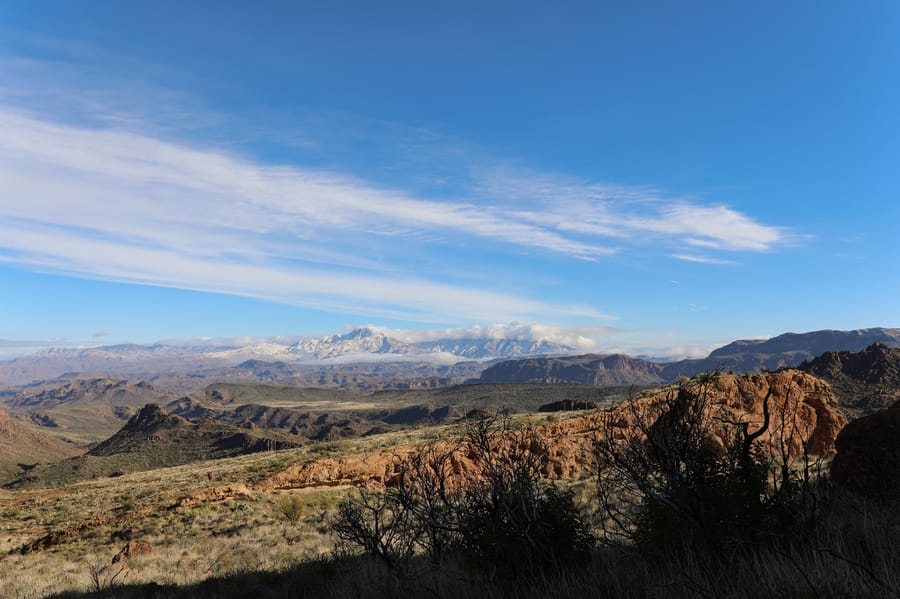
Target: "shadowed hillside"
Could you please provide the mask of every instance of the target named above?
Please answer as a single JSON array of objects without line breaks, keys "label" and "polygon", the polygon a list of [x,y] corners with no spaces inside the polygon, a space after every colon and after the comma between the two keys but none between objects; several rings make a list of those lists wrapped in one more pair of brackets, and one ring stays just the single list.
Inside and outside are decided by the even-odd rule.
[{"label": "shadowed hillside", "polygon": [[880,343],[875,343],[860,351],[827,352],[816,358],[801,365],[799,369],[824,379],[830,383],[843,408],[852,416],[857,417],[866,415],[885,409],[900,399],[900,348],[892,348]]},{"label": "shadowed hillside", "polygon": [[59,386],[22,391],[6,401],[10,411],[28,417],[49,434],[83,443],[98,442],[115,433],[140,407],[149,403],[168,403],[174,396],[145,382],[131,383],[127,381],[104,378],[94,378],[74,381]]},{"label": "shadowed hillside", "polygon": [[229,457],[251,453],[298,447],[298,440],[287,435],[207,421],[192,422],[177,416],[168,415],[157,404],[148,404],[130,419],[121,430],[83,455],[52,464],[35,467],[24,477],[7,484],[7,488],[68,484],[76,481],[173,466],[205,460]]},{"label": "shadowed hillside", "polygon": [[5,479],[22,471],[23,467],[29,468],[36,464],[53,462],[76,455],[80,454],[83,450],[73,444],[62,441],[46,434],[14,419],[6,411],[0,410],[0,480]]}]

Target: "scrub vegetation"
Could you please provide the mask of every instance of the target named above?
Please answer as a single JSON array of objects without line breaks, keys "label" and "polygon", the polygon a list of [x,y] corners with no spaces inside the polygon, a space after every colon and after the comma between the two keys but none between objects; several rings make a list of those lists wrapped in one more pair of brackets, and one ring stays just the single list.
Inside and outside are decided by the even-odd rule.
[{"label": "scrub vegetation", "polygon": [[[641,597],[900,596],[900,504],[896,495],[860,496],[831,484],[826,461],[790,452],[797,430],[777,429],[776,406],[765,396],[763,421],[754,425],[725,417],[710,399],[712,376],[676,384],[656,403],[639,396],[612,409],[597,409],[592,472],[577,479],[550,480],[547,476],[548,452],[541,426],[565,424],[570,414],[505,416],[483,411],[458,424],[430,427],[121,475],[61,486],[0,492],[0,595],[15,597],[209,597],[232,596],[299,597],[555,597],[590,596]],[[361,452],[396,450],[396,462],[379,485],[332,484],[301,487],[281,484],[280,473]]]}]

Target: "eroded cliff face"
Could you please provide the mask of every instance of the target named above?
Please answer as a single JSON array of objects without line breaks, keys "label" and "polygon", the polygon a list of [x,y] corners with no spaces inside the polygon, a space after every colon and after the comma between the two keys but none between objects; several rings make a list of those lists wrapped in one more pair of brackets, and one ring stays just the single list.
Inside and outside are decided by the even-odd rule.
[{"label": "eroded cliff face", "polygon": [[852,421],[841,431],[836,440],[836,454],[832,464],[832,480],[836,484],[867,496],[879,496],[883,497],[900,496],[900,401],[886,410]]},{"label": "eroded cliff face", "polygon": [[[770,421],[768,430],[759,437],[756,448],[762,455],[799,457],[803,455],[827,456],[834,452],[834,440],[846,421],[827,383],[795,369],[782,372],[746,375],[721,374],[710,379],[700,391],[706,402],[704,414],[711,443],[724,449],[727,431],[733,429],[735,423],[746,423],[751,433],[759,429],[764,422],[763,405],[768,394]],[[608,411],[598,411],[556,422],[536,425],[526,434],[496,435],[491,441],[499,457],[525,449],[545,457],[542,476],[552,479],[577,478],[594,473],[598,468],[593,446],[602,435],[612,434],[623,438],[641,434],[635,422],[643,414],[654,414],[657,406],[678,389],[671,388],[617,406]],[[408,445],[334,458],[325,458],[297,464],[263,481],[260,487],[274,489],[353,485],[379,488],[393,483],[413,455],[425,449],[424,445]],[[449,453],[448,474],[453,477],[466,477],[477,471],[476,454],[464,444],[452,441],[440,441],[429,446],[437,453]]]}]

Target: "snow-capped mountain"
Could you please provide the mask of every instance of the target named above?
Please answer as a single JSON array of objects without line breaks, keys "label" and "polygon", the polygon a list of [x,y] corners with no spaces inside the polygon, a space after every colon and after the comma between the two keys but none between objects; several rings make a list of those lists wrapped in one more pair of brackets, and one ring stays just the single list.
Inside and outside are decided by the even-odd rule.
[{"label": "snow-capped mountain", "polygon": [[566,354],[576,352],[575,348],[541,339],[537,340],[519,340],[499,338],[481,338],[479,339],[445,339],[415,343],[413,346],[427,352],[445,352],[473,360],[484,360],[502,358],[554,354]]},{"label": "snow-capped mountain", "polygon": [[289,347],[288,351],[295,356],[301,358],[327,359],[352,354],[383,354],[414,355],[426,353],[426,351],[415,346],[404,343],[368,328],[356,328],[346,334],[337,334],[316,339],[304,339]]},{"label": "snow-capped mountain", "polygon": [[371,328],[361,327],[347,333],[300,340],[293,344],[263,343],[205,353],[208,357],[224,359],[239,358],[252,358],[287,361],[329,360],[346,357],[353,357],[363,361],[377,358],[383,361],[391,356],[406,358],[416,357],[425,361],[439,357],[444,362],[449,355],[468,360],[486,360],[502,358],[554,354],[565,354],[574,352],[575,348],[543,340],[518,340],[497,338],[445,339],[407,343]]},{"label": "snow-capped mountain", "polygon": [[170,341],[146,345],[126,344],[93,347],[53,348],[0,363],[0,382],[19,383],[71,373],[86,372],[115,373],[189,372],[194,370],[234,366],[248,360],[306,365],[343,363],[388,362],[426,362],[446,365],[469,360],[478,361],[529,356],[569,354],[575,352],[574,348],[545,340],[527,340],[492,337],[441,339],[429,341],[405,342],[375,328],[363,327],[341,334],[287,341],[266,339]]}]

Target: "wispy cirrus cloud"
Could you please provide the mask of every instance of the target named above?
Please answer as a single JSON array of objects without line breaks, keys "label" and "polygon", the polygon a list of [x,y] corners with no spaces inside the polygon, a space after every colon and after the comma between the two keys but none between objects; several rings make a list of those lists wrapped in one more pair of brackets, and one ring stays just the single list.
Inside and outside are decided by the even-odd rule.
[{"label": "wispy cirrus cloud", "polygon": [[701,264],[722,265],[737,265],[737,262],[731,260],[715,258],[705,256],[688,254],[672,254],[671,257],[683,261]]},{"label": "wispy cirrus cloud", "polygon": [[614,241],[619,246],[645,243],[739,252],[756,252],[772,250],[791,240],[796,236],[785,228],[763,224],[749,216],[723,204],[701,204],[680,198],[669,198],[661,191],[651,187],[626,187],[591,183],[519,169],[511,171],[487,171],[482,174],[481,188],[497,198],[510,197],[523,198],[537,203],[542,209],[535,211],[522,211],[517,215],[530,222],[548,225],[561,232]]},{"label": "wispy cirrus cloud", "polygon": [[42,269],[104,280],[164,286],[258,298],[288,304],[341,312],[364,313],[406,320],[441,321],[449,317],[473,319],[485,313],[499,319],[506,314],[573,316],[606,319],[611,318],[590,307],[556,305],[508,294],[406,276],[352,273],[255,260],[245,255],[193,255],[178,248],[143,247],[121,239],[100,239],[56,227],[19,223],[12,227],[0,218],[0,230],[5,234],[1,244],[8,252],[0,255],[0,261],[26,264]]},{"label": "wispy cirrus cloud", "polygon": [[337,170],[273,164],[220,149],[162,139],[106,119],[86,124],[61,123],[41,115],[0,104],[0,261],[85,277],[239,295],[334,311],[431,322],[610,317],[594,307],[531,299],[521,292],[448,281],[441,273],[442,253],[478,247],[489,255],[547,254],[581,260],[601,260],[637,245],[655,244],[678,259],[721,264],[730,260],[676,252],[672,248],[730,252],[771,250],[785,240],[785,230],[762,224],[730,207],[667,199],[651,188],[608,186],[531,172],[502,173],[473,170],[456,196],[437,199],[397,186],[385,186]]}]

